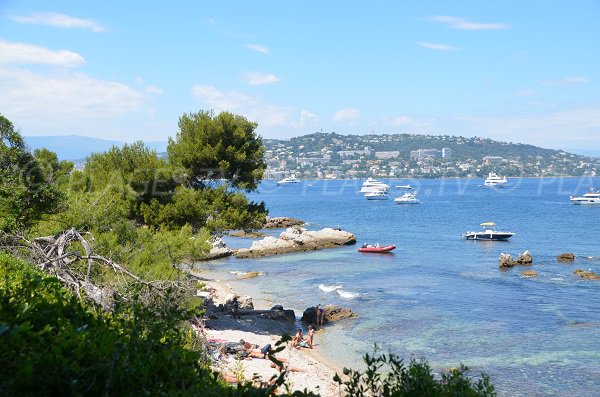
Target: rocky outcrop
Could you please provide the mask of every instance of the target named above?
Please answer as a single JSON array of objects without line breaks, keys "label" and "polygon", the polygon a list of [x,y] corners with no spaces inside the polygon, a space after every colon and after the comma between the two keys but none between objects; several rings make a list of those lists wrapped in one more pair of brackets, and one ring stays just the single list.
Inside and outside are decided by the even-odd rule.
[{"label": "rocky outcrop", "polygon": [[567,253],[563,253],[557,256],[557,261],[559,262],[566,263],[570,263],[574,261],[576,257],[577,256],[573,253],[565,252]]},{"label": "rocky outcrop", "polygon": [[204,260],[212,260],[230,256],[234,253],[232,250],[228,248],[224,241],[220,237],[216,237],[210,242],[212,247],[203,259]]},{"label": "rocky outcrop", "polygon": [[576,269],[573,273],[584,279],[591,280],[600,280],[600,275],[597,274],[591,271],[585,271],[581,269]]},{"label": "rocky outcrop", "polygon": [[288,217],[266,217],[265,222],[263,227],[267,229],[283,228],[287,228],[298,225],[303,225],[305,222],[299,219]]},{"label": "rocky outcrop", "polygon": [[499,259],[499,267],[502,269],[512,268],[513,266],[518,265],[529,266],[533,264],[533,259],[531,253],[527,250],[517,256],[517,260],[513,260],[511,254],[501,253]]},{"label": "rocky outcrop", "polygon": [[[343,308],[337,305],[326,305],[324,307],[325,313],[324,322],[333,321],[337,321],[345,318],[349,318],[356,317],[356,313],[354,313],[351,309],[347,308]],[[312,324],[317,324],[316,311],[316,307],[310,307],[304,310],[301,321]]]},{"label": "rocky outcrop", "polygon": [[534,270],[526,270],[522,272],[521,273],[521,274],[523,277],[532,278],[537,276],[539,274]]},{"label": "rocky outcrop", "polygon": [[270,236],[266,237],[262,240],[254,241],[250,248],[243,248],[236,251],[234,255],[239,258],[250,258],[289,253],[316,250],[338,246],[356,244],[356,238],[353,234],[339,229],[325,228],[318,231],[310,231],[297,226],[287,229],[277,238]]},{"label": "rocky outcrop", "polygon": [[225,300],[225,309],[229,310],[233,301],[234,298],[237,298],[239,306],[239,310],[253,310],[254,308],[253,304],[252,299],[251,297],[246,295],[247,296],[240,297],[239,295],[235,294],[228,294]]}]

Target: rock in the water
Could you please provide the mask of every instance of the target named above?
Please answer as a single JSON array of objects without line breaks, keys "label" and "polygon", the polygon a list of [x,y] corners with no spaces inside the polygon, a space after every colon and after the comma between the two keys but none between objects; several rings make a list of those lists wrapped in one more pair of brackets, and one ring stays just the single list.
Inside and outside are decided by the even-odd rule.
[{"label": "rock in the water", "polygon": [[281,233],[279,238],[268,236],[261,240],[254,241],[250,248],[243,248],[236,251],[235,256],[239,258],[250,258],[288,253],[322,249],[344,245],[356,244],[356,237],[351,233],[338,229],[326,228],[316,231],[310,231],[296,226],[288,229]]},{"label": "rock in the water", "polygon": [[576,256],[574,253],[573,253],[565,252],[567,253],[563,253],[557,256],[557,260],[558,262],[569,263],[574,261]]},{"label": "rock in the water", "polygon": [[511,254],[501,253],[499,259],[499,267],[502,269],[506,269],[511,268],[516,265],[523,265],[528,266],[532,265],[533,259],[531,253],[527,250],[517,256],[517,260],[513,260]]},{"label": "rock in the water", "polygon": [[502,268],[511,268],[514,266],[514,262],[511,255],[506,253],[501,253],[499,259],[499,267]]},{"label": "rock in the water", "polygon": [[283,311],[284,309],[282,305],[275,305],[270,309],[273,310]]},{"label": "rock in the water", "polygon": [[295,218],[287,217],[266,217],[265,222],[263,227],[267,229],[282,228],[287,228],[298,225],[302,225],[306,222]]},{"label": "rock in the water", "polygon": [[517,261],[516,259],[516,264],[523,265],[531,265],[533,261],[533,259],[531,253],[527,250],[518,255]]},{"label": "rock in the water", "polygon": [[210,242],[212,246],[210,250],[202,260],[210,260],[217,259],[229,256],[233,254],[232,250],[228,248],[224,241],[220,237],[216,237]]},{"label": "rock in the water", "polygon": [[591,271],[585,271],[581,269],[576,269],[574,272],[574,274],[578,275],[583,278],[589,280],[600,280],[600,275],[597,274]]},{"label": "rock in the water", "polygon": [[534,270],[526,270],[520,273],[524,277],[535,277],[539,274]]},{"label": "rock in the water", "polygon": [[[356,317],[356,315],[351,309],[347,308],[343,308],[337,305],[326,305],[324,308],[324,322],[333,321],[337,321],[345,318],[349,318]],[[312,324],[317,324],[316,312],[316,307],[308,307],[303,313],[301,321]]]},{"label": "rock in the water", "polygon": [[239,301],[239,309],[242,310],[254,310],[253,302],[251,297],[246,295],[246,296],[240,298]]},{"label": "rock in the water", "polygon": [[316,324],[316,307],[312,306],[314,307],[309,307],[305,309],[301,318],[301,321],[304,322],[312,324]]}]

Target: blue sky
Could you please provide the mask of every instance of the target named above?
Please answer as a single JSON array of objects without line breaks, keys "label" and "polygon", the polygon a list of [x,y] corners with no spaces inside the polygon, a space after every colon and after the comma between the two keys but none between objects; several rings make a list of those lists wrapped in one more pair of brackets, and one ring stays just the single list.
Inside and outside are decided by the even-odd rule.
[{"label": "blue sky", "polygon": [[600,151],[600,1],[402,1],[279,1],[231,2],[174,1],[157,3],[136,1],[4,1],[0,2],[0,111],[26,135],[63,135],[74,134],[128,141],[143,139],[149,141],[165,140],[176,133],[179,116],[203,109],[226,110],[243,115],[259,124],[257,132],[265,138],[286,138],[320,131],[346,134],[383,133],[425,133],[488,137],[493,139],[534,144],[543,147]]}]

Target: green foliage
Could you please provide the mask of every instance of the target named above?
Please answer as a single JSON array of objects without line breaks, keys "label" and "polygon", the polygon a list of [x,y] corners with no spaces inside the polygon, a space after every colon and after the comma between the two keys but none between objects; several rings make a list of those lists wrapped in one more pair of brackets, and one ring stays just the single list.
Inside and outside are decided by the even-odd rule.
[{"label": "green foliage", "polygon": [[[343,395],[357,397],[367,396],[396,397],[488,397],[492,397],[496,395],[494,388],[489,381],[489,377],[484,374],[475,382],[467,374],[469,368],[462,366],[458,369],[452,369],[437,379],[427,362],[412,359],[407,367],[394,353],[380,355],[376,351],[373,355],[365,354],[364,359],[367,366],[364,371],[353,370],[345,368],[344,374],[348,380],[343,380],[337,373],[334,379],[343,389]],[[384,374],[383,368],[387,370]]]},{"label": "green foliage", "polygon": [[232,186],[250,191],[256,189],[266,167],[263,157],[265,150],[260,137],[255,134],[257,124],[248,121],[245,117],[224,112],[214,117],[213,112],[201,111],[195,113],[184,114],[179,121],[179,131],[175,139],[169,139],[168,152],[169,158],[172,164],[186,168],[189,172],[190,182],[194,184],[202,180],[224,178],[228,180]]},{"label": "green foliage", "polygon": [[47,149],[43,148],[34,150],[34,156],[41,168],[45,179],[48,183],[53,183],[60,187],[66,187],[69,181],[69,176],[74,167],[73,162],[63,160],[59,162],[57,154]]},{"label": "green foliage", "polygon": [[82,303],[55,279],[32,274],[24,269],[25,265],[2,254],[0,258],[1,268],[0,293],[0,394],[25,396],[76,395],[167,395],[171,396],[196,395],[218,396],[227,394],[225,389],[200,362],[199,353],[185,348],[193,334],[180,324],[190,314],[168,303],[168,298],[157,302],[152,309],[136,304],[119,308],[115,315],[100,312]]},{"label": "green foliage", "polygon": [[36,223],[45,214],[57,212],[63,196],[60,191],[47,179],[43,168],[26,147],[22,137],[14,128],[9,120],[0,115],[0,230],[11,232],[18,229],[25,229]]}]

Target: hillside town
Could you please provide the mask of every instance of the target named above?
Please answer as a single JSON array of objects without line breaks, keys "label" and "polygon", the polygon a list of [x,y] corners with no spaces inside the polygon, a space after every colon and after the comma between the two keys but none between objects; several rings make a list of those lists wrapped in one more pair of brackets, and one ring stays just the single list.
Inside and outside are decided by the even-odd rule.
[{"label": "hillside town", "polygon": [[400,134],[390,135],[342,135],[334,133],[317,133],[287,140],[265,140],[267,149],[265,156],[267,163],[266,178],[280,179],[289,176],[306,179],[341,179],[364,178],[368,176],[393,178],[398,177],[423,178],[458,177],[482,177],[491,172],[512,177],[596,176],[600,170],[600,158],[579,156],[559,150],[545,149],[529,145],[493,141],[488,139],[445,136]]}]

